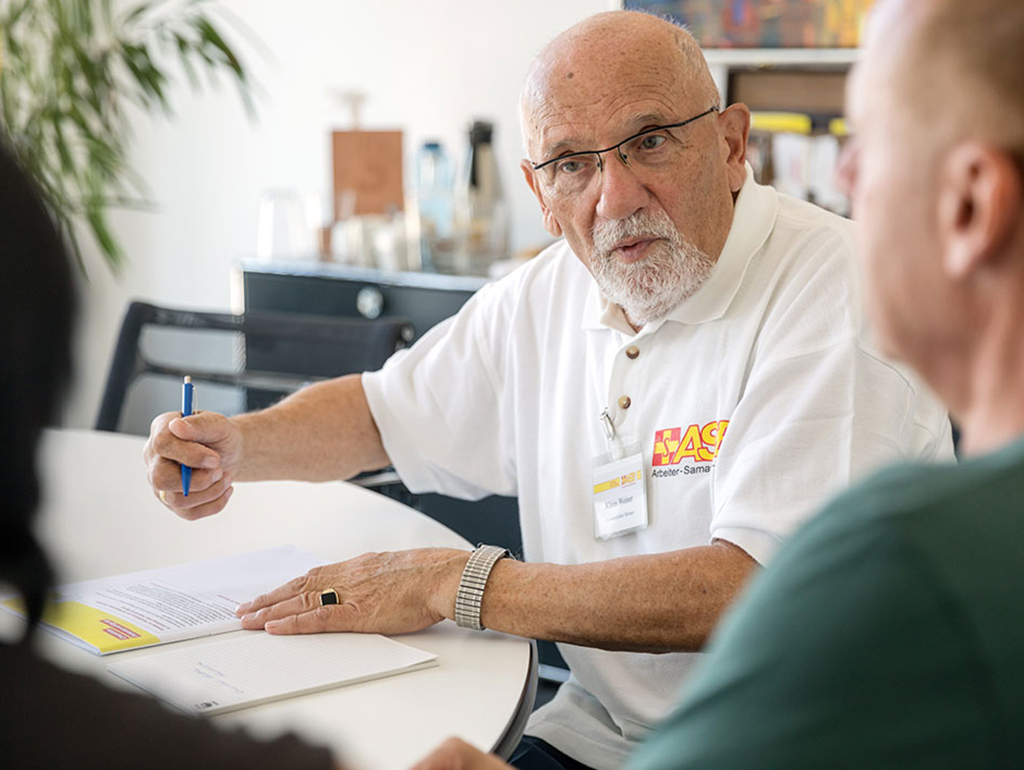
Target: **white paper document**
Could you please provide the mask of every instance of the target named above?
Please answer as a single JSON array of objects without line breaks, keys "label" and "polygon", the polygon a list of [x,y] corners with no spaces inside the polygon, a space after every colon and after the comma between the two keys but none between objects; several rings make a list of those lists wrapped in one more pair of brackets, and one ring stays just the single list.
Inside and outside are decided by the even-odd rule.
[{"label": "white paper document", "polygon": [[[234,613],[237,606],[326,562],[291,545],[267,550],[234,555],[61,586],[48,604],[41,627],[93,652],[103,654],[232,631],[242,627]],[[0,606],[17,613],[23,608],[19,600],[0,601]]]},{"label": "white paper document", "polygon": [[252,632],[245,635],[153,654],[110,664],[109,671],[187,713],[216,714],[266,702],[421,669],[437,665],[437,656],[388,638],[373,634],[333,633],[291,636],[275,636],[261,632]]}]

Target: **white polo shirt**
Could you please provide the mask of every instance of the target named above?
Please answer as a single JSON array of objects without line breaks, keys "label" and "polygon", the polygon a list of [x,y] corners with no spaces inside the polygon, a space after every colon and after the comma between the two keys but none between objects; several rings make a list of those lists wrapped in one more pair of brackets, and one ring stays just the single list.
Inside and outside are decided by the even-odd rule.
[{"label": "white polo shirt", "polygon": [[[475,498],[494,493],[518,496],[526,560],[571,564],[706,545],[717,537],[735,543],[764,565],[783,540],[829,496],[875,466],[901,458],[952,458],[950,429],[944,408],[905,372],[883,360],[867,342],[849,221],[754,183],[749,176],[739,195],[730,235],[709,281],[669,316],[634,333],[618,308],[603,301],[589,273],[562,241],[509,276],[480,290],[458,315],[430,330],[416,345],[393,356],[380,372],[364,375],[363,385],[386,450],[409,490]],[[615,768],[669,711],[697,654],[646,654],[611,652],[561,644],[560,649],[574,675],[551,702],[534,714],[528,730],[580,761],[600,770]],[[642,444],[650,522],[648,529],[605,541],[594,539],[592,458],[608,450],[598,415],[607,407],[619,435]]]}]

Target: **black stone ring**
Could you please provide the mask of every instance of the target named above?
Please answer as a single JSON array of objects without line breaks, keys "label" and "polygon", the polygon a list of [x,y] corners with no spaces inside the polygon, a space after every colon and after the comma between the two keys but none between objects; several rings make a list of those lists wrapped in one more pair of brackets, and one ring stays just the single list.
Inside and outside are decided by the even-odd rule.
[{"label": "black stone ring", "polygon": [[319,594],[320,606],[335,605],[339,603],[338,594],[334,589],[326,589]]}]

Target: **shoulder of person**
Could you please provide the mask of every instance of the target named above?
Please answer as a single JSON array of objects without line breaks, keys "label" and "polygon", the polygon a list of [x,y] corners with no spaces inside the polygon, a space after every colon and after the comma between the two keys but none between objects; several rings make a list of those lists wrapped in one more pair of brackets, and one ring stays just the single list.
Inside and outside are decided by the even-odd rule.
[{"label": "shoulder of person", "polygon": [[852,247],[858,226],[856,222],[809,202],[778,192],[777,224],[789,228],[825,239],[832,237]]},{"label": "shoulder of person", "polygon": [[518,266],[500,278],[487,284],[487,288],[515,291],[520,291],[539,283],[545,283],[555,280],[563,280],[576,276],[581,272],[590,275],[564,239],[561,238],[546,247],[533,257],[525,260]]},{"label": "shoulder of person", "polygon": [[842,587],[856,574],[877,576],[880,570],[902,569],[909,559],[919,565],[923,544],[921,523],[947,532],[949,505],[942,502],[934,491],[936,482],[957,473],[957,467],[946,464],[932,467],[906,463],[889,467],[837,495],[809,520],[782,546],[768,568],[765,577],[751,590],[748,605],[767,602],[777,609],[783,604],[795,612],[794,602],[815,601],[818,607],[826,607],[835,585]]},{"label": "shoulder of person", "polygon": [[[91,767],[112,766],[157,768],[186,767],[195,769],[219,767],[272,768],[330,768],[333,762],[329,750],[310,746],[289,732],[268,741],[257,741],[240,730],[217,729],[212,723],[171,712],[139,691],[113,691],[96,679],[61,669],[31,652],[27,647],[0,643],[0,671],[4,671],[4,697],[0,699],[0,750],[7,767]],[[59,723],[60,740],[52,740],[53,723]]]},{"label": "shoulder of person", "polygon": [[882,469],[836,496],[798,535],[812,540],[831,539],[841,540],[866,528],[882,536],[912,535],[919,527],[934,528],[944,516],[958,517],[972,512],[991,489],[1001,487],[1024,489],[1024,482],[1019,480],[1024,471],[1024,447],[1019,446],[966,462],[919,463],[903,462]]},{"label": "shoulder of person", "polygon": [[750,301],[760,306],[767,319],[760,334],[759,349],[771,360],[813,350],[823,350],[845,342],[853,336],[866,340],[866,321],[862,306],[860,279],[854,251],[855,235],[853,223],[811,204],[780,194],[773,228],[748,269],[744,282]]},{"label": "shoulder of person", "polygon": [[850,282],[855,283],[857,223],[810,203],[778,193],[778,207],[775,224],[768,240],[768,247],[776,253],[780,268],[791,271],[806,268],[817,270],[832,268],[844,271],[850,276]]}]

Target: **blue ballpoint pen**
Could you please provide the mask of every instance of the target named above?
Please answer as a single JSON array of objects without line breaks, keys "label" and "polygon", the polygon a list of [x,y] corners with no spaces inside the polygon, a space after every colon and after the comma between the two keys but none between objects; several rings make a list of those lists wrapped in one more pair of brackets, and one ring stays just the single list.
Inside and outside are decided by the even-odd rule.
[{"label": "blue ballpoint pen", "polygon": [[[185,376],[182,391],[182,403],[181,416],[186,417],[193,414],[194,387],[189,376]],[[181,477],[183,493],[187,498],[190,488],[192,468],[183,464],[181,466]]]}]

